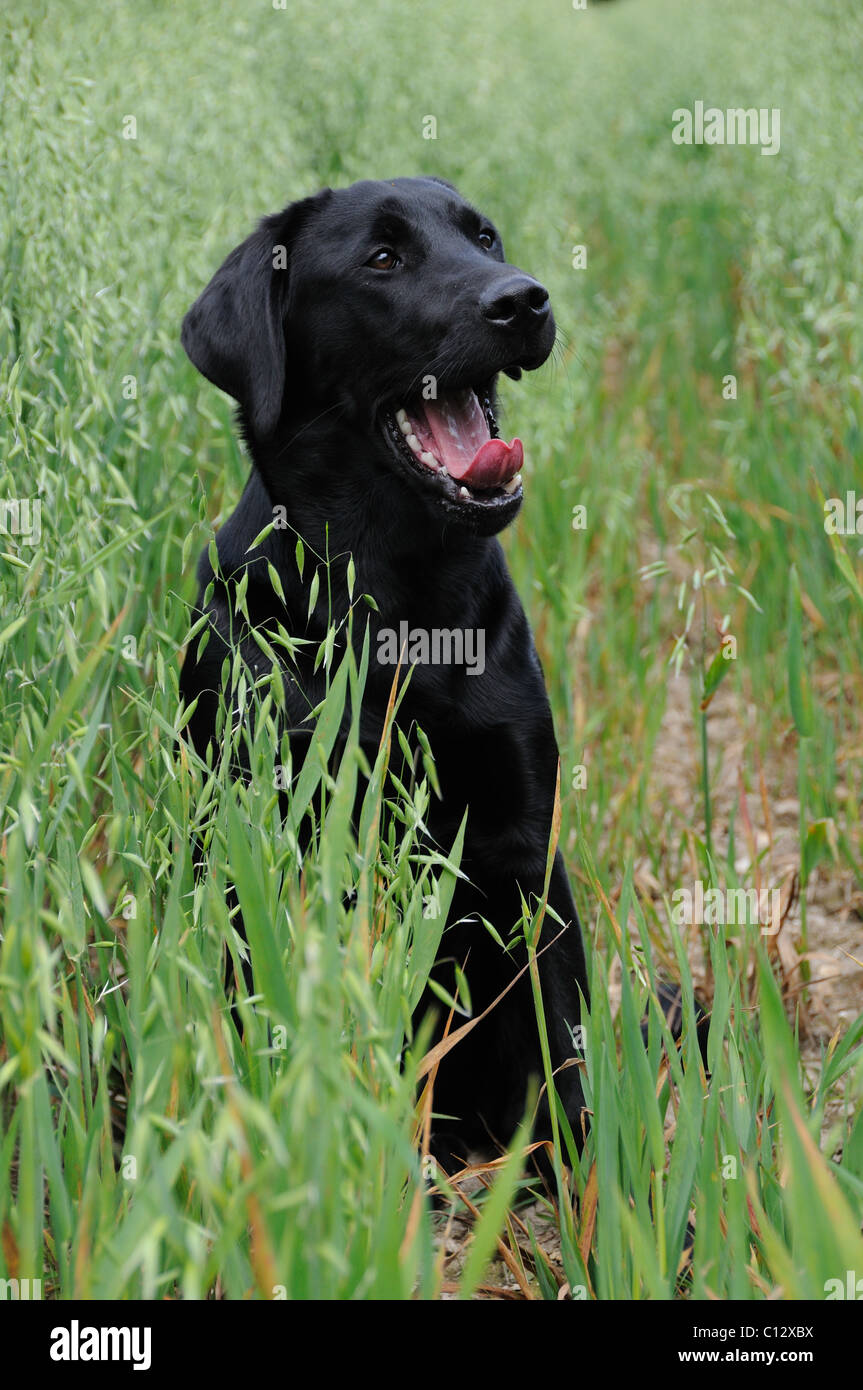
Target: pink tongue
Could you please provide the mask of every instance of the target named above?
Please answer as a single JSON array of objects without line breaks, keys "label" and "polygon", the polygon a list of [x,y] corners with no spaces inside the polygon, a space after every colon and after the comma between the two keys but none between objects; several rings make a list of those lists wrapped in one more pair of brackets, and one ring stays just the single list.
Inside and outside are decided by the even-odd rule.
[{"label": "pink tongue", "polygon": [[456,476],[461,481],[469,481],[476,486],[489,487],[503,484],[511,480],[520,470],[523,464],[524,454],[522,441],[516,436],[509,445],[502,439],[490,439],[480,447],[465,473]]},{"label": "pink tongue", "polygon": [[486,417],[473,390],[448,393],[436,401],[423,402],[423,414],[410,416],[411,425],[423,448],[431,452],[443,463],[452,478],[475,486],[490,488],[508,482],[522,467],[524,455],[522,442],[517,438],[508,445],[503,439],[491,439]]}]

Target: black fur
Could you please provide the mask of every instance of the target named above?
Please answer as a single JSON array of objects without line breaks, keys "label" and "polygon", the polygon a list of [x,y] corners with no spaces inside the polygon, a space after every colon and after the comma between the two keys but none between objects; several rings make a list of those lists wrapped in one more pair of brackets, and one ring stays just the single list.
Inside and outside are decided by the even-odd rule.
[{"label": "black fur", "polygon": [[[315,552],[332,556],[337,617],[345,611],[347,557],[353,555],[357,592],[373,594],[371,662],[360,732],[372,763],[395,670],[374,660],[379,628],[484,630],[485,670],[476,675],[457,665],[417,665],[399,716],[403,728],[416,721],[429,736],[443,793],[430,812],[430,830],[439,845],[450,848],[467,805],[469,813],[462,867],[471,880],[458,886],[449,921],[480,913],[507,939],[521,914],[520,892],[533,901],[541,894],[552,815],[558,753],[540,662],[496,534],[518,512],[523,495],[495,489],[466,501],[452,481],[432,475],[392,442],[391,411],[417,397],[425,377],[434,376],[439,392],[470,386],[487,391],[493,409],[496,375],[537,368],[551,352],[556,327],[539,283],[507,264],[494,227],[444,182],[420,177],[325,190],[270,217],[227,259],[184,320],[182,342],[199,371],[235,398],[254,466],[239,505],[217,536],[221,572],[235,580],[248,569],[247,603],[253,624],[264,627],[278,620],[295,635],[322,640],[329,620],[325,593],[307,623],[311,566],[301,581],[294,558],[297,532]],[[542,1074],[530,981],[526,977],[441,1065],[435,1088],[435,1112],[448,1116],[434,1127],[438,1156],[510,1138],[523,1112],[529,1073]],[[548,901],[568,928],[539,960],[554,1067],[569,1059],[587,978],[580,928],[562,857],[557,853]],[[203,752],[213,732],[222,662],[239,621],[232,614],[232,582],[218,582],[208,611],[214,631],[199,663],[191,646],[181,675],[184,698],[202,697],[189,727],[193,743]],[[461,923],[444,933],[442,956],[465,962],[475,1014],[495,997],[524,962],[524,952],[504,954],[479,923]],[[309,657],[299,659],[299,688],[287,681],[291,728],[324,696],[324,677]],[[582,1097],[577,1066],[561,1071],[556,1083],[575,1133],[579,1133]],[[250,558],[247,548],[278,507],[283,505],[290,530],[275,530]],[[277,602],[265,568],[268,559],[279,571],[287,606]],[[244,660],[261,664],[260,648],[239,634]],[[206,552],[197,568],[202,591],[213,578]],[[382,245],[398,259],[382,267],[369,262]],[[561,929],[547,917],[541,944]],[[452,974],[441,964],[436,976],[452,986]],[[547,1134],[547,1112],[542,1110],[537,1131]],[[438,1001],[423,999],[419,1014]]]}]

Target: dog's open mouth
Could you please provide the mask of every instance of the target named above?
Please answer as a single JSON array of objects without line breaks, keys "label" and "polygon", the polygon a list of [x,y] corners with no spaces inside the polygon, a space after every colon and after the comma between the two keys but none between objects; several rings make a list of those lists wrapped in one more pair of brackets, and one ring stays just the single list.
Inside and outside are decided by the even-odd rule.
[{"label": "dog's open mouth", "polygon": [[498,505],[520,493],[524,452],[521,440],[515,437],[510,444],[500,438],[493,410],[491,388],[487,387],[449,389],[433,400],[416,400],[385,413],[383,418],[385,431],[396,452],[436,483],[448,500],[473,505]]}]

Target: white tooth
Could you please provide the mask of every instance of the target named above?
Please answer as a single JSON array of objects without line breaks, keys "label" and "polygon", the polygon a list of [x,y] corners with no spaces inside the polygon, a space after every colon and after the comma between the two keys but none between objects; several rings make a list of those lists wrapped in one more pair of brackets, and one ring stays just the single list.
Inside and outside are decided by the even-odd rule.
[{"label": "white tooth", "polygon": [[511,494],[517,491],[522,481],[521,474],[519,473],[514,476],[509,482],[504,485],[504,489],[506,493]]},{"label": "white tooth", "polygon": [[448,472],[445,465],[441,465],[439,472],[439,476],[443,478],[449,478]]},{"label": "white tooth", "polygon": [[406,433],[406,442],[413,452],[420,454],[421,448],[417,436],[412,433]]},{"label": "white tooth", "polygon": [[405,409],[399,409],[395,414],[396,421],[402,431],[407,433],[409,430],[408,418]]},{"label": "white tooth", "polygon": [[419,456],[421,461],[430,467],[437,469],[438,465],[438,461],[432,453],[428,451],[422,451]]},{"label": "white tooth", "polygon": [[464,499],[470,500],[471,496],[470,492],[466,486],[462,486],[459,490],[459,496]]}]

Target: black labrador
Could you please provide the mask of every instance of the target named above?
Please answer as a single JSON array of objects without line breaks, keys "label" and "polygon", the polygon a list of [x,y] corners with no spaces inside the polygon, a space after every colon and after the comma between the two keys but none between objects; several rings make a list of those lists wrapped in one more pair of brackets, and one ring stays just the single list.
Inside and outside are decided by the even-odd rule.
[{"label": "black labrador", "polygon": [[[245,576],[249,618],[262,629],[278,621],[294,635],[323,640],[331,616],[324,592],[308,618],[310,571],[300,578],[294,556],[296,535],[333,560],[335,617],[347,610],[346,566],[353,556],[357,590],[374,596],[371,654],[361,731],[372,764],[395,671],[393,643],[414,667],[398,721],[407,729],[415,720],[430,740],[442,793],[428,816],[430,833],[448,851],[469,807],[462,866],[470,881],[457,885],[441,955],[464,965],[475,1016],[485,1009],[525,963],[525,949],[504,952],[477,918],[485,917],[505,940],[522,915],[520,895],[535,904],[543,889],[559,756],[550,709],[534,641],[496,535],[515,518],[523,502],[522,443],[500,438],[496,418],[496,378],[538,368],[551,353],[556,331],[547,290],[508,261],[493,223],[442,180],[420,176],[323,190],[269,217],[230,254],[184,319],[181,342],[200,373],[235,399],[253,465],[242,499],[216,539],[221,573],[207,608],[212,635],[199,660],[190,645],[180,681],[185,702],[200,699],[189,727],[194,746],[203,753],[214,731],[222,665],[233,638],[252,667],[262,656],[235,613],[234,587]],[[529,978],[525,974],[499,1005],[442,1061],[435,1086],[434,1152],[447,1168],[473,1148],[508,1142],[523,1114],[530,1074],[543,1078],[538,1032]],[[567,929],[546,917],[539,968],[553,1066],[558,1069],[579,1051],[574,1042],[588,985],[581,931],[563,860],[557,851],[548,901]],[[291,729],[324,697],[324,674],[302,655],[286,684]],[[577,1065],[558,1070],[555,1083],[574,1132],[580,1134],[583,1102]],[[278,507],[287,524],[246,555]],[[215,579],[205,551],[197,568],[202,593]],[[266,561],[277,569],[286,602],[276,600]],[[548,1111],[543,1101],[535,1132],[548,1137]],[[452,989],[453,975],[442,959],[437,977]],[[441,1004],[429,994],[417,1014]]]}]

